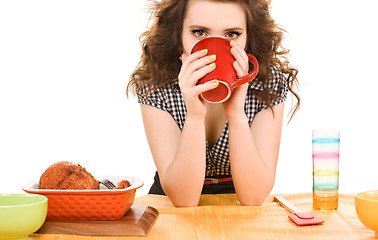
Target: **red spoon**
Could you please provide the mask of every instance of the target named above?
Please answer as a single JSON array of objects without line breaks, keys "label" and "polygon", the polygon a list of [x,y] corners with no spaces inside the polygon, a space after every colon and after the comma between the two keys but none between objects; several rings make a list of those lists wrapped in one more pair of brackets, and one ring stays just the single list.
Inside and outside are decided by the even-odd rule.
[{"label": "red spoon", "polygon": [[297,225],[301,226],[310,225],[320,224],[324,222],[324,220],[318,216],[314,214],[307,213],[302,211],[298,208],[296,207],[283,197],[281,196],[274,196],[274,201],[278,202],[281,205],[292,213],[294,214],[292,215],[287,216]]}]

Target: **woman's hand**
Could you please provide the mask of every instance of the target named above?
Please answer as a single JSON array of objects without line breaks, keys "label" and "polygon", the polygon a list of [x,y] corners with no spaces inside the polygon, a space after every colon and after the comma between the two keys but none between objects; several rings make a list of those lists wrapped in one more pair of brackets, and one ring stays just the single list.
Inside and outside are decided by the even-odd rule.
[{"label": "woman's hand", "polygon": [[[241,116],[245,116],[244,106],[248,88],[248,82],[242,85],[235,88],[230,98],[223,104],[225,111],[228,120],[235,118],[239,118]],[[248,74],[249,66],[249,62],[248,57],[243,49],[239,46],[233,41],[230,42],[231,48],[231,52],[235,59],[235,61],[233,64],[235,70],[238,78],[243,77]]]},{"label": "woman's hand", "polygon": [[203,100],[198,96],[203,92],[213,89],[217,87],[219,83],[216,81],[211,81],[204,84],[196,85],[199,79],[203,77],[207,74],[213,71],[216,67],[214,62],[216,58],[216,55],[206,56],[207,50],[205,49],[194,53],[190,55],[182,54],[182,66],[180,72],[178,76],[179,84],[186,105],[187,111],[187,116],[201,119],[205,118],[206,112],[206,106]]}]

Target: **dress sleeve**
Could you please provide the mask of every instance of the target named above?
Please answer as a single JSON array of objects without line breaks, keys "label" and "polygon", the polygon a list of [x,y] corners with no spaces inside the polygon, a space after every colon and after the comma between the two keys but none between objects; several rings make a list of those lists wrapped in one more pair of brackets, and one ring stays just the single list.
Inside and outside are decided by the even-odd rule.
[{"label": "dress sleeve", "polygon": [[[272,67],[271,74],[268,83],[264,86],[264,90],[266,90],[272,93],[276,96],[274,100],[273,98],[272,104],[273,106],[283,102],[287,99],[288,89],[288,80],[287,76],[283,73],[276,67]],[[262,103],[262,109],[265,109],[269,107],[264,103]]]},{"label": "dress sleeve", "polygon": [[167,111],[167,105],[165,99],[165,95],[163,91],[159,88],[149,91],[147,90],[149,89],[147,85],[145,85],[139,88],[138,97],[138,103],[143,104],[149,105],[155,107],[164,111]]}]

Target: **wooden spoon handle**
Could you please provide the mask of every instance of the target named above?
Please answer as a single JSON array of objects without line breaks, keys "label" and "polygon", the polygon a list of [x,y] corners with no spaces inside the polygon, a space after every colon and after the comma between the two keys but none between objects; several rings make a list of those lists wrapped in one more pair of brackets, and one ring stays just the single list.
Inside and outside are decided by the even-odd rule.
[{"label": "wooden spoon handle", "polygon": [[280,196],[274,196],[274,201],[278,202],[281,205],[292,213],[294,214],[302,212],[302,211],[287,200],[284,197]]}]

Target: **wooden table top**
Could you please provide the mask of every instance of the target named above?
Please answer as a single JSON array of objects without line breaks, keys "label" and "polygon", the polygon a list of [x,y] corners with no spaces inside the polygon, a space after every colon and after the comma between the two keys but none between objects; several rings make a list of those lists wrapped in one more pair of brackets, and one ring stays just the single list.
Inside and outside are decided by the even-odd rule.
[{"label": "wooden table top", "polygon": [[314,213],[325,220],[324,224],[308,226],[297,226],[288,219],[289,212],[273,201],[273,195],[269,195],[262,206],[241,206],[235,194],[202,195],[198,207],[175,208],[166,196],[152,195],[141,196],[135,199],[134,206],[151,206],[157,209],[160,214],[147,237],[108,237],[53,234],[33,234],[29,236],[29,240],[66,240],[70,239],[79,240],[96,240],[143,239],[210,239],[287,239],[374,239],[375,233],[362,225],[356,214],[353,195],[339,194],[339,208],[335,211],[313,211],[312,206],[312,193],[301,193],[299,194],[280,194],[303,211]]}]

